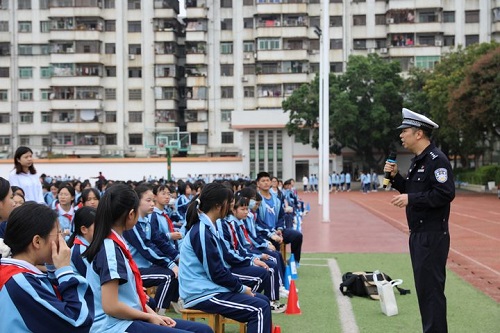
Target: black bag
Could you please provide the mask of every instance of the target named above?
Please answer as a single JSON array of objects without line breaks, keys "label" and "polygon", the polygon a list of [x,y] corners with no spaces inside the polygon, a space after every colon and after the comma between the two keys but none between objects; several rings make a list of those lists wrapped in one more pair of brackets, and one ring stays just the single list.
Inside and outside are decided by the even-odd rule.
[{"label": "black bag", "polygon": [[[368,297],[377,301],[379,298],[377,287],[373,279],[373,272],[366,272],[362,271],[360,272],[349,272],[345,273],[342,277],[342,282],[339,288],[343,295],[351,297],[354,296]],[[381,272],[377,275],[377,279],[379,282],[384,280],[389,282],[393,280],[386,274]],[[410,291],[396,286],[396,287],[401,295],[405,295],[410,293]]]}]

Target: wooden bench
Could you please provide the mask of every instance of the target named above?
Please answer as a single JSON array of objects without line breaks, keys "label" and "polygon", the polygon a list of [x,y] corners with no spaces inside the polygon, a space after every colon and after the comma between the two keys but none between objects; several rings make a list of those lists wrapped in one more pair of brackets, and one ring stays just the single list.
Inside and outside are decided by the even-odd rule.
[{"label": "wooden bench", "polygon": [[218,326],[219,319],[219,315],[217,314],[206,313],[202,311],[198,310],[188,309],[185,309],[181,310],[182,315],[182,319],[185,320],[196,321],[196,319],[202,319],[206,320],[206,324],[211,327],[214,332],[218,332],[216,330]]}]

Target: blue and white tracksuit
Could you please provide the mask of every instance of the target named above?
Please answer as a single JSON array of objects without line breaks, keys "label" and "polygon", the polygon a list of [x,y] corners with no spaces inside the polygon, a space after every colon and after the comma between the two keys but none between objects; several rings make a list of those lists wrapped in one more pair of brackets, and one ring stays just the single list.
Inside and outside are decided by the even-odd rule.
[{"label": "blue and white tracksuit", "polygon": [[214,224],[205,213],[199,213],[200,222],[193,225],[186,235],[181,247],[180,265],[179,270],[180,296],[184,301],[185,307],[197,309],[210,313],[218,313],[235,320],[242,322],[247,322],[247,332],[271,333],[271,313],[269,299],[264,295],[258,293],[253,297],[244,293],[245,288],[239,279],[233,275],[229,269],[229,265],[224,261],[222,245]]}]

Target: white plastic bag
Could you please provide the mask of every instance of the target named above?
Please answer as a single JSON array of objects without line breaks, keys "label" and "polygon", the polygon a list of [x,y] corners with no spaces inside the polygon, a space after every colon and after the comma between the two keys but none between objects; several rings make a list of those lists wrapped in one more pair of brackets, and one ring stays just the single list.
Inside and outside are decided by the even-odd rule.
[{"label": "white plastic bag", "polygon": [[394,287],[403,283],[403,280],[399,279],[392,280],[391,282],[385,281],[378,281],[377,276],[380,272],[376,270],[373,274],[373,280],[377,287],[382,312],[388,316],[393,316],[398,314],[398,308],[394,292]]}]

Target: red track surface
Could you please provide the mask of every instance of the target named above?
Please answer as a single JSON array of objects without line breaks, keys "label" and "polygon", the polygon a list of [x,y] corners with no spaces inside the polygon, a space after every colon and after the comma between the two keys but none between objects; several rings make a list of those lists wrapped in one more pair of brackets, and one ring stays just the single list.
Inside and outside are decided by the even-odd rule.
[{"label": "red track surface", "polygon": [[[311,211],[304,220],[303,227],[304,239],[303,252],[367,252],[390,253],[408,253],[408,230],[404,210],[390,205],[390,199],[397,192],[389,191],[382,191],[363,194],[357,190],[352,192],[330,193],[330,223],[321,223],[321,213],[322,207],[318,205],[317,193],[300,193],[300,197],[311,205]],[[467,281],[499,303],[500,300],[500,200],[494,195],[458,191],[455,199],[452,203],[450,221],[451,246],[448,261],[448,267]]]}]

